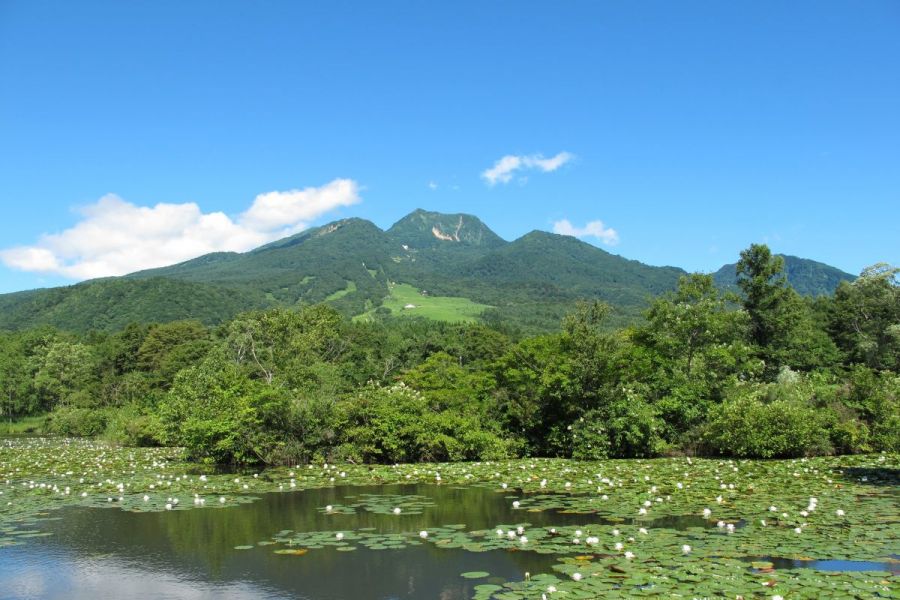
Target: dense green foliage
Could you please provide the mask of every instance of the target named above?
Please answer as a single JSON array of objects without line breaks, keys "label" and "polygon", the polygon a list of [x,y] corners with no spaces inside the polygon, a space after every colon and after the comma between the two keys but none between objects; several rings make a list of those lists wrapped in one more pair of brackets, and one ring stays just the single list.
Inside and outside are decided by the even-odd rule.
[{"label": "dense green foliage", "polygon": [[[347,317],[413,316],[416,312],[402,310],[411,297],[399,291],[413,290],[413,304],[426,295],[435,308],[421,311],[430,318],[449,321],[476,320],[513,324],[524,333],[539,334],[556,330],[562,317],[573,310],[578,299],[600,299],[616,308],[605,320],[606,329],[638,323],[651,298],[674,289],[683,270],[673,267],[655,267],[622,258],[571,237],[535,231],[507,243],[472,215],[435,213],[417,210],[384,231],[363,219],[347,219],[311,229],[242,254],[219,252],[171,266],[135,273],[125,277],[90,281],[67,287],[0,295],[0,329],[23,329],[44,325],[83,333],[94,330],[114,332],[131,323],[160,323],[193,318],[208,326],[221,324],[248,310],[327,303]],[[840,281],[853,278],[822,263],[785,257],[786,279],[803,295],[831,294]],[[715,275],[717,284],[737,289],[734,264]]]},{"label": "dense green foliage", "polygon": [[0,334],[0,412],[7,421],[45,413],[48,430],[73,435],[103,435],[121,443],[183,445],[194,459],[213,462],[278,463],[316,460],[384,463],[493,459],[507,456],[640,457],[687,453],[769,458],[900,449],[900,289],[896,269],[877,264],[851,283],[842,283],[834,297],[801,298],[783,277],[783,260],[756,244],[743,252],[737,267],[741,295],[721,292],[709,275],[682,275],[676,289],[654,299],[639,325],[610,329],[611,307],[597,300],[576,303],[556,332],[526,337],[502,322],[450,324],[421,319],[383,317],[355,322],[326,304],[245,312],[212,329],[198,320],[129,325],[116,332],[69,333],[45,327]]}]

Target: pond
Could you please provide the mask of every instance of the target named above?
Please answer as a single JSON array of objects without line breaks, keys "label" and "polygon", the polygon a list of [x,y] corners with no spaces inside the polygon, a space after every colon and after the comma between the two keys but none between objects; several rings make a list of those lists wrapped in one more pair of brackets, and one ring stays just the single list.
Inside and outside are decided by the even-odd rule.
[{"label": "pond", "polygon": [[[286,529],[304,532],[373,528],[380,533],[418,532],[437,525],[465,523],[480,529],[518,520],[502,496],[486,489],[460,489],[421,485],[327,488],[287,494],[265,494],[259,501],[224,510],[199,510],[139,513],[78,507],[63,509],[50,520],[39,522],[37,530],[52,534],[0,552],[0,583],[12,597],[93,599],[114,593],[117,598],[177,597],[206,598],[471,598],[474,586],[485,581],[462,578],[462,572],[487,571],[502,581],[522,579],[525,572],[549,571],[555,558],[534,553],[497,551],[474,554],[461,549],[442,549],[426,544],[385,551],[361,547],[350,553],[331,546],[298,555],[275,554],[284,544],[271,544],[274,535]],[[363,494],[417,496],[434,503],[419,514],[384,515],[366,511],[356,514],[326,514],[321,507],[351,502]],[[236,550],[235,546],[252,545],[252,549]]]},{"label": "pond", "polygon": [[801,461],[656,460],[585,463],[556,460],[522,460],[487,463],[369,467],[321,465],[229,474],[180,462],[174,449],[116,449],[98,443],[33,439],[0,442],[0,598],[277,598],[336,599],[493,598],[508,600],[549,597],[584,598],[684,594],[709,596],[889,598],[895,595],[900,517],[895,457],[847,457]]}]

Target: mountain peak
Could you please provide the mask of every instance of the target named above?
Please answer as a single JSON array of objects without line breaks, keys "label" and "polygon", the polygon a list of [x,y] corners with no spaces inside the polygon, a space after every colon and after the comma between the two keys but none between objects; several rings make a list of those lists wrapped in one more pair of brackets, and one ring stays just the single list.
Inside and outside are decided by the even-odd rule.
[{"label": "mountain peak", "polygon": [[393,225],[387,233],[393,240],[411,248],[420,249],[451,245],[493,247],[503,246],[506,242],[492,231],[476,216],[463,213],[448,214],[416,209]]}]

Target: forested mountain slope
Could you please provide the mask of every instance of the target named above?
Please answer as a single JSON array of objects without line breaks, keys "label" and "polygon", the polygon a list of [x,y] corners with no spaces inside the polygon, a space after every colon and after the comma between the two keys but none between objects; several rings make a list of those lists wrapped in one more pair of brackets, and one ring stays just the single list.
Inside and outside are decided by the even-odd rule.
[{"label": "forested mountain slope", "polygon": [[[505,320],[531,331],[552,330],[578,299],[602,299],[617,309],[611,322],[620,325],[636,318],[651,298],[674,288],[685,271],[676,267],[656,267],[620,257],[572,237],[533,231],[510,243],[502,239],[474,215],[414,211],[384,231],[369,221],[352,217],[311,229],[244,253],[213,253],[171,266],[138,272],[123,277],[89,281],[71,286],[0,295],[0,329],[18,329],[46,324],[69,330],[115,330],[130,322],[163,322],[191,318],[214,325],[252,308],[307,305],[326,301],[346,315],[370,318],[392,293],[392,283],[406,284],[439,305],[443,297],[456,304],[462,298],[487,307],[484,318]],[[839,282],[853,277],[823,263],[785,256],[787,280],[802,294],[816,295],[832,292]],[[734,265],[726,265],[714,275],[719,286],[734,287]],[[400,314],[416,315],[414,309]]]}]

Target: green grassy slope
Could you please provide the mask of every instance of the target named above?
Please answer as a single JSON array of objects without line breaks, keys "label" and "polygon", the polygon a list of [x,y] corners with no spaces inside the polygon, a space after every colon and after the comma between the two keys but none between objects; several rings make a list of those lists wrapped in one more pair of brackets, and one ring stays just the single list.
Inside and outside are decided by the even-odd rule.
[{"label": "green grassy slope", "polygon": [[[409,284],[393,284],[389,285],[390,295],[383,300],[381,311],[388,310],[393,316],[418,317],[451,322],[470,322],[477,321],[483,312],[493,307],[487,305],[476,303],[465,297],[456,297],[423,295],[419,289]],[[365,320],[373,317],[375,308],[355,318]]]}]

